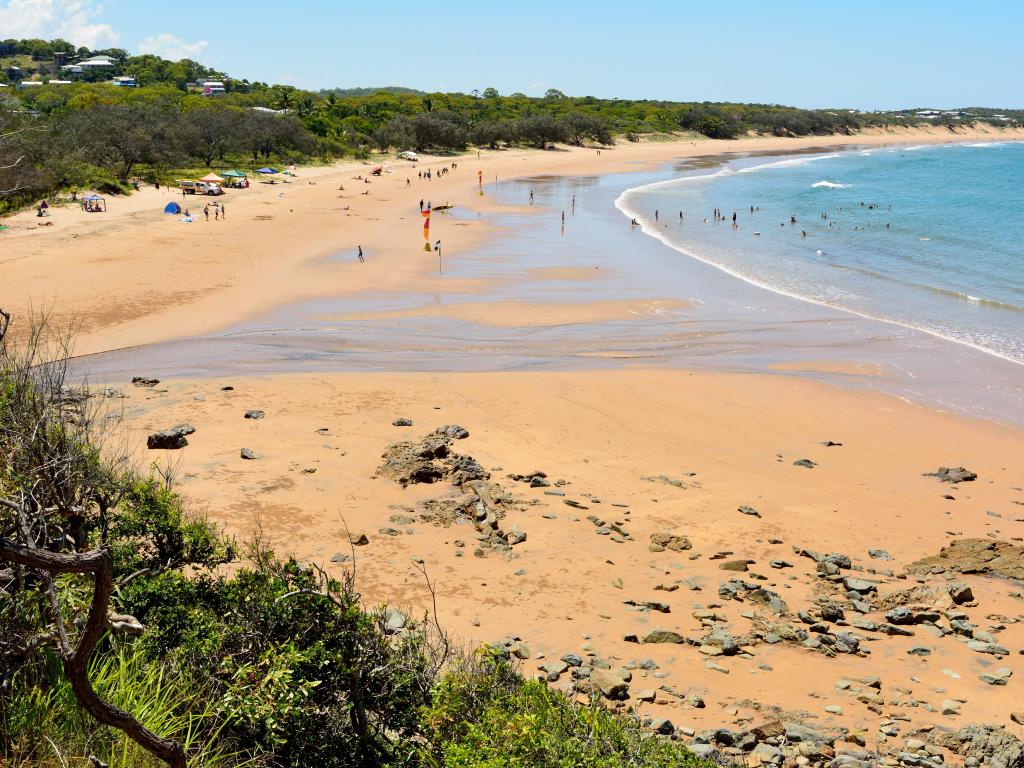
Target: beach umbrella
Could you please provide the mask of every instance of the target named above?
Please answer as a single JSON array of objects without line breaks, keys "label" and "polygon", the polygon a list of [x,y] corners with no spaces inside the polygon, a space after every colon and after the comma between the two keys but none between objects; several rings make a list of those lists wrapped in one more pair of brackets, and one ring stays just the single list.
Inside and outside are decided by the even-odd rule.
[{"label": "beach umbrella", "polygon": [[224,171],[222,175],[225,177],[240,178],[245,178],[247,174],[234,170],[227,170],[229,171]]},{"label": "beach umbrella", "polygon": [[267,167],[263,167],[265,168],[257,169],[256,173],[265,175],[276,174],[280,172],[275,169]]}]

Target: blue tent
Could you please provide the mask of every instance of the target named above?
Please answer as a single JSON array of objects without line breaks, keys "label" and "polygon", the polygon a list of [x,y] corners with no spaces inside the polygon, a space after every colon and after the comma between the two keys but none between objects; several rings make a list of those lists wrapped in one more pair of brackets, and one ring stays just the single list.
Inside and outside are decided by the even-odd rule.
[{"label": "blue tent", "polygon": [[263,167],[265,168],[258,169],[256,172],[264,175],[269,174],[276,174],[280,172],[275,169],[267,167]]},{"label": "blue tent", "polygon": [[176,202],[171,201],[167,204],[163,210],[165,214],[169,214],[176,215],[181,213],[181,209],[180,205]]}]

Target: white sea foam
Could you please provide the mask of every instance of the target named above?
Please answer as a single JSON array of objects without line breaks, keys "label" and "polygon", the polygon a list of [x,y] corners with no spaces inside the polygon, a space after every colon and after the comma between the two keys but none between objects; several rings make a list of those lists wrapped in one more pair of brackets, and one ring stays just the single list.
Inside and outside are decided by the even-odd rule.
[{"label": "white sea foam", "polygon": [[812,184],[812,188],[826,188],[839,189],[846,188],[847,185],[840,183],[826,180],[822,180]]},{"label": "white sea foam", "polygon": [[[1024,361],[991,346],[978,342],[972,334],[961,336],[945,331],[897,319],[864,312],[835,301],[835,297],[831,300],[809,296],[778,285],[773,285],[757,277],[743,273],[714,259],[709,258],[670,239],[661,227],[655,228],[642,218],[643,214],[629,207],[629,199],[633,197],[633,193],[681,181],[677,179],[625,190],[619,195],[614,204],[626,216],[641,222],[641,231],[657,239],[674,250],[718,269],[751,285],[794,299],[844,312],[861,318],[882,322],[920,332],[950,342],[965,346],[1015,364],[1024,366]],[[717,172],[701,178],[724,175]],[[828,155],[823,157],[834,157],[838,155]]]}]

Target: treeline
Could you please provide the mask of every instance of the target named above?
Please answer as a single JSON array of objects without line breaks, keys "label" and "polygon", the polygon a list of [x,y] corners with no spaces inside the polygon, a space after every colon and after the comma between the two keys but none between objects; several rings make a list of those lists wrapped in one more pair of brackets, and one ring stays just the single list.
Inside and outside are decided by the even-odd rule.
[{"label": "treeline", "polygon": [[343,154],[346,150],[312,135],[297,116],[247,109],[166,88],[126,89],[107,86],[77,85],[28,91],[18,102],[0,93],[0,193],[0,213],[7,207],[64,189],[93,188],[106,192],[127,191],[130,178],[171,183],[183,169],[221,164],[247,167],[278,161],[297,161],[314,156],[327,158]]},{"label": "treeline", "polygon": [[[357,590],[355,562],[333,577],[317,567],[278,557],[258,542],[241,550],[210,524],[188,514],[167,475],[140,476],[113,449],[110,393],[89,393],[70,386],[62,358],[68,344],[56,343],[57,359],[44,352],[55,340],[42,328],[20,334],[28,343],[17,351],[2,344],[6,321],[0,315],[0,765],[136,768],[201,766],[205,768],[473,768],[479,766],[548,766],[552,768],[677,768],[703,765],[678,742],[656,735],[638,717],[614,715],[594,700],[578,704],[539,682],[523,679],[503,645],[466,653],[453,644],[436,617],[412,616],[393,609],[365,605]],[[129,715],[116,720],[106,705],[113,705]]]},{"label": "treeline", "polygon": [[[777,105],[573,98],[553,88],[538,99],[519,93],[503,96],[491,87],[480,92],[427,94],[407,88],[303,90],[294,87],[234,79],[187,59],[173,62],[152,55],[132,56],[122,49],[76,50],[66,41],[8,40],[0,42],[0,65],[29,58],[37,70],[28,76],[41,80],[45,71],[58,72],[53,56],[64,53],[80,58],[101,53],[113,58],[113,66],[75,77],[88,80],[127,74],[137,79],[138,89],[90,82],[0,89],[0,203],[9,206],[61,189],[78,186],[121,187],[132,173],[155,179],[177,167],[342,157],[367,157],[371,151],[461,151],[471,146],[494,148],[519,145],[542,148],[554,144],[612,143],[617,137],[637,141],[641,135],[689,132],[720,140],[752,133],[782,136],[826,135],[853,132],[866,127],[932,124],[909,113],[867,113],[850,110],[806,110]],[[196,84],[208,77],[223,81],[228,93],[213,97],[199,96]]]}]

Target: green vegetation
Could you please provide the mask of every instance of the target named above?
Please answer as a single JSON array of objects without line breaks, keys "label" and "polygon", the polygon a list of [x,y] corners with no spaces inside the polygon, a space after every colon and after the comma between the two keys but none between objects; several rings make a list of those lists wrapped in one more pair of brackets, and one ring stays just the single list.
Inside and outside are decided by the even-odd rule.
[{"label": "green vegetation", "polygon": [[[469,655],[459,652],[430,616],[418,622],[391,609],[366,607],[356,589],[355,566],[333,578],[318,567],[280,558],[256,541],[243,554],[210,523],[188,514],[165,473],[138,473],[117,453],[110,397],[69,388],[64,361],[68,344],[42,330],[31,331],[21,353],[3,345],[7,319],[0,311],[0,763],[11,766],[145,768],[160,766],[294,768],[406,768],[657,767],[701,765],[681,744],[654,734],[634,717],[609,713],[593,702],[579,704],[516,672],[506,651],[486,648]],[[110,721],[109,711],[83,699],[83,680],[103,701],[129,714],[120,724]],[[153,755],[153,743],[168,749],[162,761]],[[90,636],[92,616],[99,616],[98,632]]]},{"label": "green vegetation", "polygon": [[[870,113],[847,109],[807,110],[768,104],[699,103],[570,97],[552,88],[540,99],[517,93],[502,97],[494,87],[468,93],[427,93],[400,87],[333,89],[317,92],[232,78],[188,59],[172,62],[153,55],[132,56],[122,49],[88,51],[61,40],[0,40],[0,83],[73,79],[73,84],[0,88],[0,211],[64,189],[92,187],[109,190],[123,189],[131,176],[167,183],[193,168],[225,168],[348,156],[366,158],[370,153],[406,150],[460,152],[471,146],[495,148],[518,145],[543,148],[555,143],[611,144],[617,135],[629,140],[681,133],[727,140],[750,133],[784,136],[847,134],[863,128],[929,124],[950,127],[978,118],[999,126],[1020,124],[1024,111],[975,109],[961,115],[942,114],[924,120],[914,111]],[[97,56],[109,56],[110,65],[74,72],[63,68]],[[204,97],[202,83],[210,78],[222,84],[225,92]],[[132,77],[138,88],[112,85],[115,77]],[[14,78],[3,71],[11,64],[22,68]]]}]

